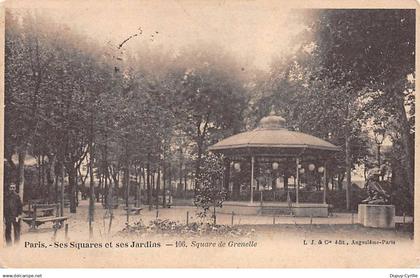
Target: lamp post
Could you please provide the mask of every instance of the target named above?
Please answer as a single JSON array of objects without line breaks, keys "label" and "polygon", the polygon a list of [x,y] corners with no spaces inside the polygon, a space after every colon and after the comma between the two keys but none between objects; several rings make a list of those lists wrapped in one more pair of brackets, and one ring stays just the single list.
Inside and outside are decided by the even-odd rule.
[{"label": "lamp post", "polygon": [[377,145],[377,160],[378,166],[380,169],[381,165],[380,156],[380,152],[381,146],[385,138],[385,129],[383,128],[378,128],[374,130],[375,140],[375,141]]}]

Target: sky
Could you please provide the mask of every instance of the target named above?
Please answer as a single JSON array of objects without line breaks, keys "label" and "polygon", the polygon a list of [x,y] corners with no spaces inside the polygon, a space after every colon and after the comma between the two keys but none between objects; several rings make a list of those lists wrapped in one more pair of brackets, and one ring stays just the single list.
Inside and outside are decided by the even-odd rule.
[{"label": "sky", "polygon": [[267,70],[271,62],[273,56],[280,56],[291,47],[291,39],[302,30],[303,26],[295,20],[291,20],[291,8],[280,2],[239,0],[201,1],[181,0],[129,1],[113,1],[109,0],[97,1],[64,0],[60,1],[47,1],[15,1],[8,5],[13,8],[24,9],[29,8],[50,16],[76,30],[96,39],[100,43],[117,45],[130,36],[142,30],[142,34],[132,39],[126,43],[125,48],[135,48],[136,44],[145,43],[151,48],[162,48],[176,53],[182,47],[201,42],[217,44],[234,53],[244,66],[255,66],[260,69]]}]

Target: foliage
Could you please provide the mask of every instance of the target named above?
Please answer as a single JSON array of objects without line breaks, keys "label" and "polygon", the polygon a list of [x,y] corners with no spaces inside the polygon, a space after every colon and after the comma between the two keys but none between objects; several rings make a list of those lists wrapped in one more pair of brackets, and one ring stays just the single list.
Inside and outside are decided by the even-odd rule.
[{"label": "foliage", "polygon": [[[242,122],[241,112],[246,108],[246,89],[243,85],[245,79],[233,56],[221,49],[208,51],[195,47],[186,48],[178,56],[162,51],[148,51],[147,47],[130,52],[123,48],[114,46],[103,47],[63,25],[55,24],[54,20],[35,12],[22,13],[7,9],[6,18],[7,23],[6,38],[5,158],[10,167],[13,180],[21,178],[23,184],[24,157],[29,154],[47,163],[49,176],[53,177],[46,187],[52,187],[63,168],[69,181],[69,192],[72,212],[76,211],[77,176],[81,166],[93,157],[94,172],[109,194],[120,191],[112,189],[120,186],[120,173],[123,172],[123,192],[129,192],[127,178],[131,173],[144,174],[143,180],[151,191],[154,173],[163,173],[164,184],[173,178],[198,177],[203,154],[208,145],[240,129]],[[20,155],[23,159],[16,166],[12,156]],[[181,158],[173,154],[182,149]]]},{"label": "foliage", "polygon": [[[334,78],[335,86],[347,86],[355,97],[354,100],[360,100],[359,111],[363,111],[362,115],[356,114],[357,119],[369,126],[373,121],[373,126],[379,124],[386,128],[391,137],[399,137],[400,145],[402,146],[401,161],[404,165],[409,199],[413,198],[414,178],[414,111],[412,107],[414,90],[412,80],[408,77],[414,78],[415,58],[415,14],[413,10],[323,10],[315,13],[316,19],[310,25],[314,35],[315,46],[311,54],[318,59],[319,70],[315,72],[314,78],[322,80],[329,77]],[[394,148],[398,142],[394,140]],[[393,126],[394,121],[399,123]]]},{"label": "foliage", "polygon": [[195,168],[195,174],[196,184],[200,174],[202,157],[207,146],[227,136],[238,132],[242,125],[242,114],[246,108],[247,101],[246,97],[245,78],[237,62],[230,53],[213,45],[202,46],[184,49],[174,62],[175,66],[171,71],[170,78],[174,80],[176,110],[175,114],[180,124],[180,128],[194,144]]},{"label": "foliage", "polygon": [[122,172],[124,190],[114,190],[129,193],[129,173],[140,175],[150,197],[155,173],[162,173],[164,185],[172,185],[173,179],[195,178],[196,205],[203,209],[204,216],[223,204],[226,194],[221,188],[222,164],[219,158],[205,155],[206,148],[220,139],[256,125],[257,121],[268,113],[272,106],[287,119],[288,128],[309,133],[349,150],[336,156],[330,173],[344,178],[344,168],[351,169],[360,164],[372,165],[372,128],[383,125],[393,144],[391,160],[393,172],[404,177],[392,181],[406,199],[412,200],[414,192],[414,128],[415,100],[414,80],[415,12],[410,10],[313,10],[303,12],[301,19],[305,26],[300,38],[300,46],[295,52],[274,61],[267,75],[250,68],[245,70],[231,53],[213,44],[187,46],[176,54],[160,50],[152,51],[146,47],[130,51],[116,46],[104,47],[45,16],[35,12],[22,14],[6,9],[5,76],[5,158],[13,177],[7,176],[7,180],[18,180],[23,187],[25,155],[29,154],[46,162],[48,187],[52,187],[63,168],[68,178],[71,208],[75,212],[77,184],[76,176],[82,164],[92,157],[97,177],[104,183],[104,192],[110,192],[121,184],[119,176]]},{"label": "foliage", "polygon": [[227,195],[227,192],[223,189],[221,181],[221,177],[223,177],[223,164],[220,158],[213,154],[210,154],[205,157],[203,165],[203,171],[201,171],[198,179],[198,183],[199,187],[195,196],[194,203],[197,207],[202,209],[202,211],[198,213],[198,216],[203,219],[207,217],[209,212],[212,207],[213,211],[213,215],[212,216],[215,223],[215,211],[217,207],[222,207]]},{"label": "foliage", "polygon": [[158,219],[150,221],[149,225],[146,225],[141,221],[126,225],[126,227],[117,235],[125,236],[130,235],[128,236],[157,235],[170,235],[194,237],[195,236],[212,236],[235,237],[253,236],[255,231],[252,229],[240,228],[236,226],[220,225],[205,223],[198,224],[198,223],[185,224],[165,219],[163,220]]},{"label": "foliage", "polygon": [[[267,114],[271,106],[287,119],[289,128],[306,132],[332,142],[345,150],[347,141],[349,150],[340,154],[335,159],[333,172],[343,177],[345,171],[375,159],[371,150],[373,131],[377,126],[386,127],[386,137],[391,138],[394,148],[401,148],[399,161],[403,164],[408,188],[407,193],[413,197],[414,149],[414,86],[415,15],[413,10],[324,10],[301,10],[295,14],[306,26],[296,39],[299,44],[294,53],[283,56],[273,62],[268,75],[258,81],[255,91],[262,91],[261,96],[254,103],[254,110],[260,116],[254,117],[255,121]],[[345,163],[347,155],[350,163]]]}]

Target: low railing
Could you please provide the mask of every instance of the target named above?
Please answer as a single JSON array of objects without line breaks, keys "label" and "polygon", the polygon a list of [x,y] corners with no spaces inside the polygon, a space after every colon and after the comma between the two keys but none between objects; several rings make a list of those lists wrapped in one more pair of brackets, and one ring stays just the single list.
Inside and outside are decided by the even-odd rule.
[{"label": "low railing", "polygon": [[[253,198],[254,202],[260,202],[261,200],[264,202],[288,202],[288,196],[287,190],[283,190],[274,190],[254,191]],[[323,203],[323,199],[324,191],[307,191],[299,190],[299,203]],[[233,192],[229,192],[227,200],[236,201],[250,201],[250,192],[241,192],[237,197]],[[296,193],[294,189],[289,190],[289,194],[290,202],[296,202]]]}]

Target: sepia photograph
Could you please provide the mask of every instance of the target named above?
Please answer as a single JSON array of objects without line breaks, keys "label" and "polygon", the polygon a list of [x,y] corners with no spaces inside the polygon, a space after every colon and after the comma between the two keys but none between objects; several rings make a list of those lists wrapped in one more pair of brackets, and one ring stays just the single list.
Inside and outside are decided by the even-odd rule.
[{"label": "sepia photograph", "polygon": [[405,2],[407,7],[328,7],[272,1],[194,1],[190,0],[128,1],[18,1],[3,2],[4,42],[3,147],[2,242],[0,268],[81,267],[182,268],[186,267],[233,268],[263,267],[274,268],[307,267],[406,268],[419,267],[419,252],[415,245],[415,162],[416,2]]}]

